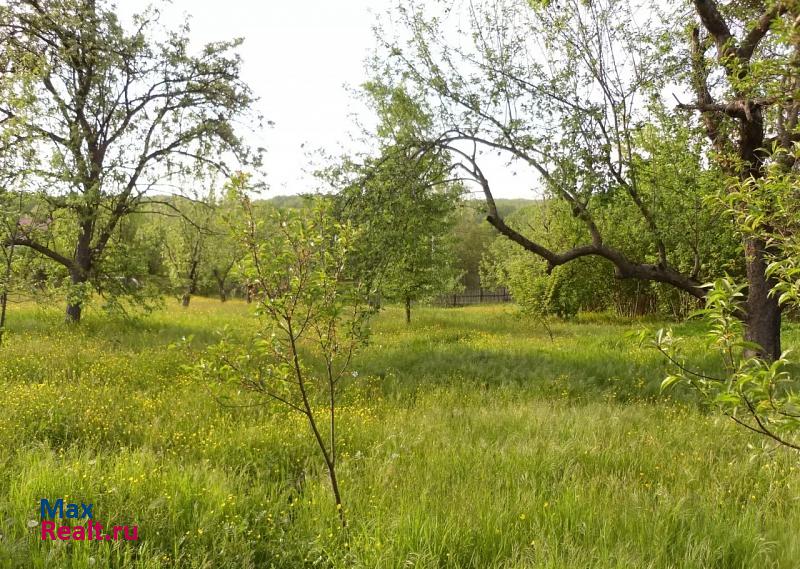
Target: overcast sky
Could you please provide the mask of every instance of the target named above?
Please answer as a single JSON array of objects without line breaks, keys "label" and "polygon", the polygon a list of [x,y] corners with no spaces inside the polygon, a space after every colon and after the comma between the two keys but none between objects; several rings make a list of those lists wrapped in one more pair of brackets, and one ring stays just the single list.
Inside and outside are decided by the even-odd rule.
[{"label": "overcast sky", "polygon": [[[311,168],[309,150],[321,149],[333,155],[350,148],[350,135],[357,132],[351,114],[363,110],[346,87],[356,87],[368,77],[363,61],[377,48],[372,29],[377,17],[396,4],[396,0],[348,0],[337,2],[326,0],[174,0],[170,3],[156,2],[162,11],[162,24],[173,27],[189,16],[192,40],[196,48],[208,42],[242,37],[243,77],[259,97],[258,110],[266,120],[274,121],[275,127],[256,130],[252,143],[267,148],[264,168],[270,188],[269,195],[293,194],[313,190],[315,182],[303,173]],[[118,6],[123,15],[141,11],[151,3],[146,0],[118,0]],[[497,188],[496,197],[533,197],[527,188],[506,186]]]}]

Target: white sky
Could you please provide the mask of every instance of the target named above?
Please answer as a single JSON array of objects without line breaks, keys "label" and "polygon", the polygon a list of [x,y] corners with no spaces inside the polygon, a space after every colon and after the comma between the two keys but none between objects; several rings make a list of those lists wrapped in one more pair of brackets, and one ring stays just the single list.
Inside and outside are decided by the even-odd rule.
[{"label": "white sky", "polygon": [[[259,99],[256,110],[276,126],[255,131],[251,144],[266,147],[264,168],[270,188],[269,196],[299,193],[314,190],[314,182],[306,172],[312,168],[308,152],[320,149],[332,155],[353,148],[350,135],[358,132],[351,114],[364,111],[346,87],[356,87],[368,78],[364,62],[377,46],[372,29],[377,17],[396,4],[396,0],[196,0],[174,0],[170,3],[154,2],[162,9],[162,24],[172,26],[190,16],[192,42],[198,47],[208,42],[243,37],[245,43],[238,49],[243,59],[243,77]],[[504,184],[497,186],[495,197],[533,197],[532,193],[515,178],[508,177],[504,182],[515,183],[516,187]],[[119,11],[124,15],[141,11],[151,2],[144,0],[118,0]]]}]

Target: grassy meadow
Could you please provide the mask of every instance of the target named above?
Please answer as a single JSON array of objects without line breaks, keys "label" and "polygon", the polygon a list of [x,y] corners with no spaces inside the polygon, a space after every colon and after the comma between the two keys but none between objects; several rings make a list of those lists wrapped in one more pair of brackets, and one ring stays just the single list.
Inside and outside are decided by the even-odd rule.
[{"label": "grassy meadow", "polygon": [[[129,321],[91,312],[77,330],[62,325],[61,307],[12,306],[8,337],[0,355],[0,567],[262,568],[345,567],[384,568],[796,568],[800,562],[800,462],[796,454],[762,448],[764,441],[697,407],[688,394],[658,395],[666,366],[656,351],[640,348],[629,333],[657,324],[592,315],[553,325],[553,340],[539,324],[518,315],[512,306],[414,310],[412,325],[405,325],[401,308],[389,308],[376,318],[369,347],[359,355],[342,400],[339,473],[350,527],[339,528],[321,461],[301,416],[276,406],[233,407],[220,405],[211,389],[185,368],[192,354],[169,346],[191,335],[196,349],[216,340],[216,331],[228,326],[235,335],[252,326],[251,308],[241,302],[197,299],[184,311],[171,300],[164,311]],[[93,504],[96,522],[139,525],[139,542],[46,542],[39,540],[39,499],[60,497]],[[698,358],[704,357],[699,327],[682,325]],[[788,326],[786,344],[800,344],[800,329]]]}]

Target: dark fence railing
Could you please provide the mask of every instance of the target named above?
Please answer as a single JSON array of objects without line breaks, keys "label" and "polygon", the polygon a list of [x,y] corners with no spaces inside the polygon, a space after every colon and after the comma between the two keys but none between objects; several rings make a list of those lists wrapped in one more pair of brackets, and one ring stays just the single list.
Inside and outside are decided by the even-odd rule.
[{"label": "dark fence railing", "polygon": [[459,293],[448,294],[437,297],[432,304],[436,306],[455,307],[479,304],[498,303],[504,303],[513,301],[507,288],[502,288],[495,290],[482,289],[469,289]]}]

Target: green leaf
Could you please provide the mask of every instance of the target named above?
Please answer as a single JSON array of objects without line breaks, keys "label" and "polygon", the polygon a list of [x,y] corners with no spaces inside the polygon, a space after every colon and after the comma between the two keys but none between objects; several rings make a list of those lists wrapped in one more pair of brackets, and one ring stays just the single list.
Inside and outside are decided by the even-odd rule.
[{"label": "green leaf", "polygon": [[683,377],[676,375],[668,375],[662,382],[660,387],[660,391],[663,392],[684,379]]}]

